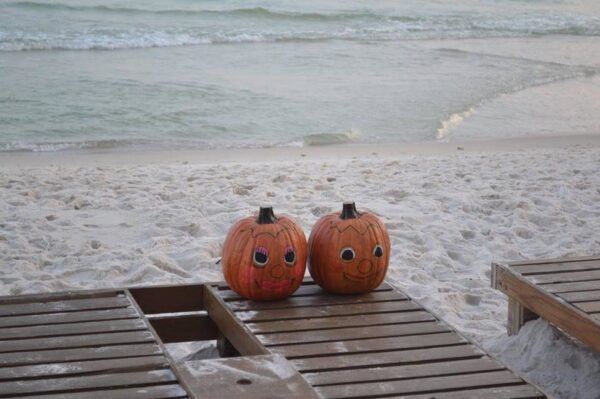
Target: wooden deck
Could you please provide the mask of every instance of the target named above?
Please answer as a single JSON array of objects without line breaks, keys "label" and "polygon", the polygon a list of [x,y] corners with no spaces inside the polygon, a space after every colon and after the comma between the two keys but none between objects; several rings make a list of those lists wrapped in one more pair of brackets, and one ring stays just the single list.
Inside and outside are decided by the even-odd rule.
[{"label": "wooden deck", "polygon": [[[268,303],[243,300],[221,283],[76,292],[0,298],[0,398],[72,399],[240,398],[356,398],[404,397],[408,399],[455,398],[544,398],[543,394],[482,352],[415,302],[385,283],[371,293],[359,296],[337,296],[326,294],[311,281],[306,281],[290,299]],[[226,358],[176,363],[164,348],[165,343],[206,340],[217,339],[219,351]]]},{"label": "wooden deck", "polygon": [[507,326],[509,334],[516,334],[526,321],[540,317],[596,350],[600,352],[600,257],[582,257],[545,260],[515,262],[507,264],[492,264],[492,286],[509,296],[509,318]]}]

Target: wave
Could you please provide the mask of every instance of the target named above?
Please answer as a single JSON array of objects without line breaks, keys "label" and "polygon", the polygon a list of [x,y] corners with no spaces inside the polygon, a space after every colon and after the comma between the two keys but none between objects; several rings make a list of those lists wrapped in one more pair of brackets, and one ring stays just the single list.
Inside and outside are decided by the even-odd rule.
[{"label": "wave", "polygon": [[450,132],[458,127],[465,119],[470,117],[475,111],[475,107],[470,107],[466,110],[461,112],[454,113],[440,123],[440,126],[437,130],[436,138],[439,140],[443,140]]},{"label": "wave", "polygon": [[40,143],[19,141],[13,142],[8,142],[0,143],[0,152],[56,152],[72,150],[109,150],[150,144],[150,141],[146,140],[107,139],[82,141],[64,142],[46,142]]},{"label": "wave", "polygon": [[308,135],[303,137],[303,145],[308,146],[319,146],[326,145],[343,144],[350,143],[355,141],[361,136],[361,132],[356,129],[352,129],[347,132],[337,133],[325,133]]}]

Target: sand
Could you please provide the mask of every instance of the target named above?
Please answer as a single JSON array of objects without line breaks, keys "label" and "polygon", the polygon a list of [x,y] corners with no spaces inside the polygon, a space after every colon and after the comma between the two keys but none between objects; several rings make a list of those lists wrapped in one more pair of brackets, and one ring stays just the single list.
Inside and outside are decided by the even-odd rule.
[{"label": "sand", "polygon": [[273,205],[276,213],[293,214],[308,234],[315,221],[324,214],[339,209],[343,200],[355,200],[359,209],[368,209],[380,215],[387,225],[392,239],[391,281],[515,371],[557,398],[597,398],[600,394],[600,357],[541,321],[528,324],[517,337],[505,336],[506,297],[490,287],[490,261],[600,254],[600,136],[401,146],[359,146],[189,152],[10,154],[0,155],[0,295],[13,295],[70,289],[218,280],[222,278],[218,262],[225,233],[235,221],[256,211],[261,204]]}]

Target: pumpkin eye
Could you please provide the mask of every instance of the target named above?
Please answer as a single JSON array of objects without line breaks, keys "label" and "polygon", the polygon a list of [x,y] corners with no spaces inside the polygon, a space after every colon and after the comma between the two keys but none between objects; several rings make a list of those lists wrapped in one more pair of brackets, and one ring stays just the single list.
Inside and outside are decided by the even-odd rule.
[{"label": "pumpkin eye", "polygon": [[254,253],[253,258],[253,262],[255,266],[260,267],[264,267],[268,261],[268,251],[266,248],[262,247],[256,247]]},{"label": "pumpkin eye", "polygon": [[294,250],[292,247],[288,247],[285,251],[284,258],[285,263],[289,266],[293,266],[295,263],[296,259],[296,255]]},{"label": "pumpkin eye", "polygon": [[352,261],[355,257],[355,253],[353,249],[350,247],[344,247],[340,252],[340,257],[343,261],[348,262]]},{"label": "pumpkin eye", "polygon": [[373,250],[373,254],[375,257],[379,257],[383,256],[383,249],[381,245],[376,245]]}]

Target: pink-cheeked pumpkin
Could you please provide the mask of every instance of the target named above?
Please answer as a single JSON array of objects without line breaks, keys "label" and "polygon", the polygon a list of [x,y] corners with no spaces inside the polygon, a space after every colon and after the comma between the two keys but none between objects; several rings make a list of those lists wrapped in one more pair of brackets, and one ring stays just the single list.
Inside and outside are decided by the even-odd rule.
[{"label": "pink-cheeked pumpkin", "polygon": [[232,226],[227,235],[223,249],[222,265],[224,277],[231,289],[243,297],[255,300],[273,300],[286,298],[295,292],[302,282],[306,267],[307,247],[306,237],[301,227],[292,219],[286,216],[275,216],[271,207],[261,207],[257,217],[249,217],[241,220]]},{"label": "pink-cheeked pumpkin", "polygon": [[319,219],[313,227],[309,240],[309,271],[315,282],[328,292],[340,294],[355,294],[368,292],[380,285],[384,279],[388,266],[391,246],[387,230],[383,222],[370,212],[358,212],[354,203],[344,203],[342,212],[329,214]]}]

